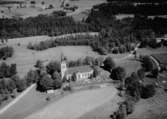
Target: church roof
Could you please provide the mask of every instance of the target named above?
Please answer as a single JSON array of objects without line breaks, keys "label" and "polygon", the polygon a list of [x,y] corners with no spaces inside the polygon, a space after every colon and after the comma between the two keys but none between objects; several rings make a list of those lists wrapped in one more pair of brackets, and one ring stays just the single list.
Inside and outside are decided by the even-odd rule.
[{"label": "church roof", "polygon": [[88,72],[92,71],[92,67],[88,65],[84,65],[86,66],[80,66],[69,68],[68,67],[67,74],[71,74],[79,72],[81,73]]}]

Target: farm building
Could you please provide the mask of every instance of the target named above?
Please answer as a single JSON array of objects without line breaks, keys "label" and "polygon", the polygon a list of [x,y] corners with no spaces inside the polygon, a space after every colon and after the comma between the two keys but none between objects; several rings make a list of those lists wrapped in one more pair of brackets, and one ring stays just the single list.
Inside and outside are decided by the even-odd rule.
[{"label": "farm building", "polygon": [[73,80],[74,76],[76,81],[81,80],[87,79],[89,78],[93,75],[93,71],[94,71],[92,67],[88,65],[84,66],[80,66],[69,68],[67,67],[67,63],[65,58],[61,58],[61,75],[62,79],[66,78],[66,80],[71,81],[69,80]]},{"label": "farm building", "polygon": [[156,65],[159,71],[163,69],[167,69],[167,53],[162,53],[160,54],[153,54],[152,53],[151,58]]}]

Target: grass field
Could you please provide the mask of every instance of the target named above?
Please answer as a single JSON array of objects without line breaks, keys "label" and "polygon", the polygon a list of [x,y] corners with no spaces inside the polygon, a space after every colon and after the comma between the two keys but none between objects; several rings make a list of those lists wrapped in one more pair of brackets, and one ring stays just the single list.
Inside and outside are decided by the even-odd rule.
[{"label": "grass field", "polygon": [[122,101],[122,100],[119,96],[115,96],[113,99],[100,106],[93,110],[87,113],[86,113],[77,119],[111,119],[109,116],[118,109],[118,103]]},{"label": "grass field", "polygon": [[60,97],[53,98],[55,99],[48,102],[46,100],[47,95],[45,94],[40,93],[36,91],[36,87],[35,87],[29,91],[26,95],[19,100],[19,102],[18,102],[8,109],[7,111],[0,115],[0,119],[22,119],[26,116],[30,115],[30,114],[35,112],[35,111],[39,110],[49,104],[53,102],[54,101],[59,100]]},{"label": "grass field", "polygon": [[108,87],[99,89],[88,90],[74,93],[68,96],[66,96],[60,100],[57,101],[46,107],[38,112],[31,115],[24,119],[68,119],[76,119],[80,117],[82,115],[102,105],[111,100],[116,96],[116,92],[117,92],[115,88],[111,86]]},{"label": "grass field", "polygon": [[[33,44],[49,39],[51,37],[45,36],[35,36],[37,37],[33,37],[19,38],[9,39],[7,44],[8,46],[12,46],[14,49],[14,53],[13,57],[6,60],[7,63],[16,63],[17,65],[18,74],[22,77],[31,69],[32,69],[38,59],[44,61],[45,64],[49,62],[49,61],[56,60],[60,61],[60,56],[62,52],[65,56],[66,56],[68,60],[76,60],[79,58],[83,58],[87,56],[97,57],[100,56],[98,53],[92,51],[91,47],[87,46],[61,46],[41,51],[38,51],[27,49],[27,45],[31,42]],[[112,54],[110,54],[106,56],[110,56],[114,58],[119,59],[127,55],[128,54],[116,54],[118,55]],[[20,45],[20,46],[18,45],[19,43]],[[2,46],[0,46],[0,47],[4,47]],[[104,57],[106,57],[105,55]]]}]

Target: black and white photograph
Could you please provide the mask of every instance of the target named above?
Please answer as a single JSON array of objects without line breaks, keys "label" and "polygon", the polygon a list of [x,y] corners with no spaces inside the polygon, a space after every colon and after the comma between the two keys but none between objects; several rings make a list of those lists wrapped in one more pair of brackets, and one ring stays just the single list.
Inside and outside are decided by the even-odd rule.
[{"label": "black and white photograph", "polygon": [[0,0],[0,119],[167,119],[167,0]]}]

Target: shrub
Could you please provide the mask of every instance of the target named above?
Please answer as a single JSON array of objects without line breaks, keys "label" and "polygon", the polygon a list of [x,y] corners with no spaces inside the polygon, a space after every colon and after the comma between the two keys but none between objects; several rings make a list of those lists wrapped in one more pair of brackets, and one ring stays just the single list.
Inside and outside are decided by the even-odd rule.
[{"label": "shrub", "polygon": [[51,100],[49,96],[47,98],[46,96],[46,101],[50,101]]}]

